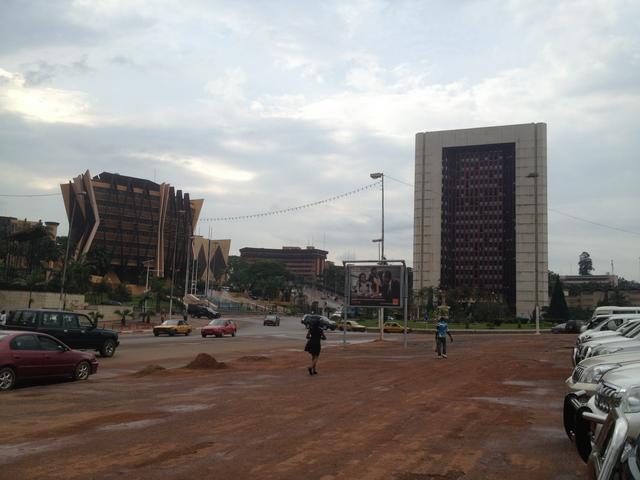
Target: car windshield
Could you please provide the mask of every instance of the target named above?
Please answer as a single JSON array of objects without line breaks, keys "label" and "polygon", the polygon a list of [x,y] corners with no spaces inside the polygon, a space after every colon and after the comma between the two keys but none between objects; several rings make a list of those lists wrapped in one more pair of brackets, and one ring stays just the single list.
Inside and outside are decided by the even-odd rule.
[{"label": "car windshield", "polygon": [[225,321],[221,319],[215,319],[217,320],[212,320],[209,324],[209,325],[216,326],[223,326],[225,325]]},{"label": "car windshield", "polygon": [[276,318],[276,316],[274,315],[267,315],[266,318],[266,320],[275,320]]},{"label": "car windshield", "polygon": [[625,335],[633,330],[639,326],[640,324],[639,322],[633,322],[629,324],[622,326],[619,331],[623,335]]},{"label": "car windshield", "polygon": [[178,320],[167,320],[163,322],[162,325],[178,325]]},{"label": "car windshield", "polygon": [[640,332],[640,324],[636,324],[634,328],[627,332],[624,336],[628,338],[636,338]]}]

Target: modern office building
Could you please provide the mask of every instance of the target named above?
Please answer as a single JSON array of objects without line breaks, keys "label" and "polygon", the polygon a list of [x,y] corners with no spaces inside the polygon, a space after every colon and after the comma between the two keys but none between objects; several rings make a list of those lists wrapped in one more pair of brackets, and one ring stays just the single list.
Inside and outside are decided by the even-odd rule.
[{"label": "modern office building", "polygon": [[74,247],[73,256],[77,257],[97,248],[101,249],[110,257],[111,267],[121,281],[129,283],[144,283],[145,265],[150,265],[154,275],[161,277],[171,277],[172,271],[176,271],[176,278],[185,278],[190,238],[193,234],[204,200],[192,200],[189,195],[166,183],[158,184],[148,180],[105,172],[93,177],[87,171],[61,187],[70,227],[69,235]]},{"label": "modern office building", "polygon": [[193,241],[191,280],[191,287],[193,291],[199,280],[210,286],[218,285],[225,282],[231,239],[217,240],[206,239],[201,236],[194,236]]},{"label": "modern office building", "polygon": [[262,259],[279,261],[285,264],[290,272],[296,277],[313,278],[320,276],[324,273],[326,259],[328,252],[323,250],[317,249],[313,246],[308,246],[304,248],[292,246],[283,246],[282,249],[255,248],[247,247],[240,249],[241,258],[251,261]]},{"label": "modern office building", "polygon": [[[14,217],[0,216],[0,254],[4,263],[6,273],[11,269],[26,269],[29,265],[29,259],[23,254],[24,250],[20,248],[20,245],[42,237],[47,235],[51,240],[55,241],[57,237],[57,229],[60,223],[47,221],[43,223],[41,220],[33,221],[35,220],[19,219]],[[57,267],[55,261],[49,261],[45,268],[50,271]]]},{"label": "modern office building", "polygon": [[414,217],[414,288],[439,287],[443,290],[454,288],[480,289],[507,303],[517,315],[530,317],[536,306],[548,304],[547,194],[546,123],[526,124],[419,133],[416,135]]}]

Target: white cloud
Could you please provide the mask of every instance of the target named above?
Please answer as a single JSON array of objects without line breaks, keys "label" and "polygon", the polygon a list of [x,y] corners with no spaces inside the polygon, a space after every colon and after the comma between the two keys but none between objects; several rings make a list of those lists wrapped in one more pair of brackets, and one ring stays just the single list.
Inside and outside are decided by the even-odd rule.
[{"label": "white cloud", "polygon": [[96,119],[91,115],[88,95],[82,91],[66,90],[46,87],[42,88],[26,86],[24,77],[20,74],[0,69],[0,110],[16,113],[28,120],[49,123],[61,123],[82,124],[86,125],[95,123]]}]

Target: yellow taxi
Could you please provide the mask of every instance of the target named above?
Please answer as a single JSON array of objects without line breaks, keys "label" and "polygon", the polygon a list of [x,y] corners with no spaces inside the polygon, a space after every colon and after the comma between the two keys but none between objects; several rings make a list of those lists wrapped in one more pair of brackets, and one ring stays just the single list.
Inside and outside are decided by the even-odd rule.
[{"label": "yellow taxi", "polygon": [[[383,326],[383,331],[386,333],[403,333],[404,331],[404,326],[397,322],[385,322]],[[407,331],[408,333],[412,331],[411,328],[407,327]]]},{"label": "yellow taxi", "polygon": [[184,320],[174,319],[169,319],[171,320],[166,320],[161,324],[153,327],[153,332],[155,336],[159,336],[161,334],[166,334],[172,336],[179,334],[189,335],[192,331],[192,327]]}]

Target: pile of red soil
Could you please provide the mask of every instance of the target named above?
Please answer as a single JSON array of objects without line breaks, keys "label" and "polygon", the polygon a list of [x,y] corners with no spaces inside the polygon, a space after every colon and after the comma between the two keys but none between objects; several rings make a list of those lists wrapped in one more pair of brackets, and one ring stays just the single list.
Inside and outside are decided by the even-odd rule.
[{"label": "pile of red soil", "polygon": [[193,361],[188,364],[185,368],[190,369],[218,369],[225,368],[226,364],[223,362],[218,362],[215,358],[208,354],[204,353],[200,353]]}]

